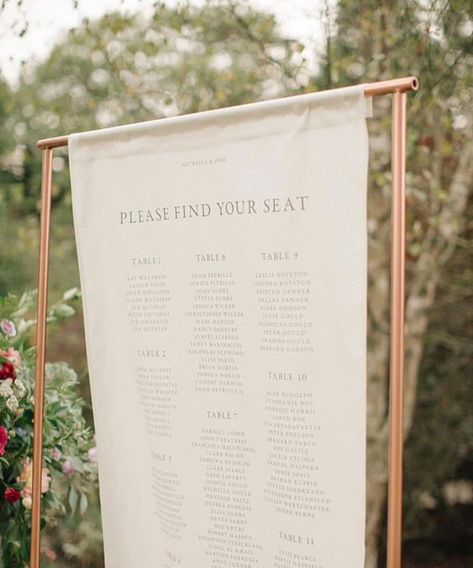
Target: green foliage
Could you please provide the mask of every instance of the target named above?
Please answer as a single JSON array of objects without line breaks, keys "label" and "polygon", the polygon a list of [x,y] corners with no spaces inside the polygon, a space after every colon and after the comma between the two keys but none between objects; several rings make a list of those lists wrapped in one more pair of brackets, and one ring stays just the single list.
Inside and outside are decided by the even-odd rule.
[{"label": "green foliage", "polygon": [[[473,19],[473,3],[457,1],[445,8],[438,2],[422,2],[410,0],[402,3],[368,0],[361,3],[351,0],[339,0],[336,20],[337,32],[330,42],[330,49],[325,54],[321,72],[315,80],[317,86],[325,88],[341,84],[353,84],[415,74],[420,78],[421,90],[414,96],[409,98],[408,181],[409,199],[408,216],[410,259],[415,260],[420,254],[426,231],[436,230],[437,214],[445,197],[463,147],[470,134],[468,130],[472,105],[473,67],[473,45],[471,27]],[[384,151],[384,163],[377,163],[376,172],[389,171],[389,154]],[[375,182],[374,189],[380,194],[388,179],[380,176]],[[386,133],[388,124],[381,126]],[[383,110],[384,115],[389,120],[389,115]]]},{"label": "green foliage", "polygon": [[[242,5],[235,7],[230,3],[210,2],[200,8],[182,1],[175,10],[158,1],[151,16],[110,13],[96,21],[84,20],[81,26],[71,31],[63,41],[54,46],[48,58],[39,65],[25,66],[18,87],[12,93],[0,82],[0,101],[6,101],[8,117],[0,129],[0,141],[9,141],[10,147],[0,145],[0,159],[5,175],[0,181],[0,217],[8,219],[8,223],[0,224],[0,240],[2,244],[2,270],[0,274],[0,293],[34,287],[36,276],[36,238],[41,167],[40,154],[35,148],[37,139],[68,133],[253,101],[283,94],[297,87],[296,77],[302,63],[299,43],[281,38],[273,15],[266,15]],[[78,282],[73,234],[67,158],[65,151],[56,150],[54,161],[53,194],[54,220],[52,238],[52,289],[57,292]],[[14,155],[7,153],[16,147]]]},{"label": "green foliage", "polygon": [[[2,559],[4,568],[27,566],[29,555],[29,540],[31,525],[33,418],[34,409],[33,394],[34,349],[28,347],[28,333],[35,321],[27,318],[35,302],[35,293],[25,293],[19,301],[12,296],[0,299],[0,533]],[[42,522],[51,528],[69,509],[69,514],[85,513],[88,503],[88,494],[95,486],[97,473],[94,454],[90,452],[94,446],[92,430],[85,422],[82,412],[84,403],[77,393],[78,375],[65,363],[46,364],[45,410],[43,436],[44,456],[42,490]],[[50,309],[48,318],[52,323],[74,314],[74,308],[68,303],[78,298],[79,294],[77,290],[67,291],[62,299]]]},{"label": "green foliage", "polygon": [[[1,75],[0,76],[0,124],[5,124],[5,123],[13,111],[14,99],[12,91]],[[9,151],[13,150],[15,145],[14,141],[4,128],[0,128],[0,155],[3,155]],[[11,179],[2,164],[0,167],[0,183],[4,180]]]}]

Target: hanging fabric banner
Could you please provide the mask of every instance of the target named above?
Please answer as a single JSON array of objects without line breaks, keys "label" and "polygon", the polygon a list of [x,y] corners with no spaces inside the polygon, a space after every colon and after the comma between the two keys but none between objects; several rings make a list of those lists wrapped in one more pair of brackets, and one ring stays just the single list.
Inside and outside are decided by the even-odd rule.
[{"label": "hanging fabric banner", "polygon": [[84,305],[87,350],[98,450],[106,568],[362,568],[364,564],[366,372],[366,298],[367,258],[366,194],[368,151],[366,119],[370,111],[361,86],[73,135],[69,139],[74,218]]}]

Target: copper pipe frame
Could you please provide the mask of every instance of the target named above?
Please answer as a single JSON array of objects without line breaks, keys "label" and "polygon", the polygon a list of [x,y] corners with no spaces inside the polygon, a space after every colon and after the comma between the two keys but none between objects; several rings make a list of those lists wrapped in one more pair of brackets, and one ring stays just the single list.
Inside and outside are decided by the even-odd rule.
[{"label": "copper pipe frame", "polygon": [[33,458],[32,489],[32,518],[30,560],[30,568],[39,568],[40,562],[41,495],[42,473],[43,433],[44,405],[45,375],[46,340],[47,328],[46,324],[47,314],[48,268],[50,221],[52,185],[52,149],[47,147],[43,150],[41,194],[40,243],[39,254],[38,283],[36,354],[34,405]]},{"label": "copper pipe frame", "polygon": [[394,91],[392,103],[392,192],[391,221],[392,225],[391,250],[391,294],[390,317],[391,326],[390,343],[389,454],[387,552],[387,568],[400,568],[402,557],[402,505],[403,483],[403,393],[404,371],[404,321],[405,299],[405,235],[406,231],[405,214],[406,189],[405,182],[406,138],[406,92]]},{"label": "copper pipe frame", "polygon": [[[388,513],[387,568],[401,568],[402,546],[402,489],[403,447],[403,393],[405,264],[405,155],[406,133],[406,92],[419,90],[418,79],[413,76],[372,83],[364,85],[365,96],[378,96],[393,94],[392,117],[392,228],[391,259],[391,292],[390,315],[391,319],[390,362],[389,441]],[[37,147],[43,151],[39,263],[38,280],[37,335],[33,456],[32,517],[30,568],[40,568],[41,487],[45,373],[49,241],[52,182],[52,152],[54,148],[67,147],[69,136],[60,136],[37,141]]]}]

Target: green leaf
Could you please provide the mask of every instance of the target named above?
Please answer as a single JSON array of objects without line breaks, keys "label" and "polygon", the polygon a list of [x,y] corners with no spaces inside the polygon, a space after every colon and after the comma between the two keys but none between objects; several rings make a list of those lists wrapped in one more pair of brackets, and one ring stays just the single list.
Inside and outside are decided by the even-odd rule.
[{"label": "green leaf", "polygon": [[86,494],[84,493],[81,494],[80,503],[80,510],[81,514],[85,514],[86,510],[87,512],[88,504],[88,499]]},{"label": "green leaf", "polygon": [[67,302],[79,299],[81,297],[81,293],[78,287],[74,287],[64,292],[63,297],[63,301]]},{"label": "green leaf", "polygon": [[71,487],[68,498],[68,500],[72,515],[75,511],[76,511],[79,500],[79,494],[75,488]]},{"label": "green leaf", "polygon": [[51,309],[50,315],[58,319],[62,319],[68,317],[69,317],[75,314],[75,312],[74,308],[73,308],[67,304],[58,304],[54,306],[53,305],[52,311]]}]

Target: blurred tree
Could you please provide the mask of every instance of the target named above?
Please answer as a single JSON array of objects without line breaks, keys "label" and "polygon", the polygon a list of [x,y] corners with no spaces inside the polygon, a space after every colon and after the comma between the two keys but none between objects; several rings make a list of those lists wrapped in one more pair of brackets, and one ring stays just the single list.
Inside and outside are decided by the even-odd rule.
[{"label": "blurred tree", "polygon": [[[13,94],[8,84],[0,73],[0,125],[4,125],[13,109]],[[4,128],[0,128],[0,156],[4,157],[6,153],[14,148],[14,142],[10,136],[9,136]],[[0,175],[4,176],[4,168],[0,163]]]},{"label": "blurred tree", "polygon": [[[326,45],[319,70],[309,82],[299,43],[281,37],[273,17],[249,8],[245,2],[211,0],[199,8],[182,2],[175,10],[157,2],[153,16],[110,14],[93,23],[86,20],[53,49],[45,63],[24,69],[18,89],[13,93],[0,81],[0,157],[2,165],[0,212],[10,219],[21,219],[21,223],[1,225],[0,239],[20,266],[11,273],[2,271],[3,285],[12,290],[35,285],[33,275],[40,165],[34,142],[42,137],[242,103],[280,95],[415,74],[421,79],[421,92],[409,98],[408,159],[408,271],[406,385],[406,435],[410,431],[418,399],[424,424],[415,431],[407,449],[407,482],[437,493],[440,481],[448,478],[469,450],[470,423],[460,419],[468,402],[467,361],[472,343],[456,337],[462,335],[472,273],[465,268],[472,252],[464,244],[468,196],[471,192],[473,168],[471,130],[472,43],[471,38],[473,4],[464,0],[439,1],[340,0],[334,12],[328,0],[324,9]],[[385,500],[389,331],[388,326],[390,213],[389,99],[384,97],[375,101],[376,116],[370,123],[372,148],[369,207],[370,250],[369,267],[369,372],[367,568],[375,568]],[[54,193],[56,206],[52,243],[52,287],[68,288],[77,282],[65,152],[55,152]],[[407,486],[407,529],[411,533],[413,516],[418,518],[419,494]],[[443,443],[415,459],[425,440],[444,429]],[[435,466],[441,455],[448,455],[451,464],[440,469]],[[455,435],[463,449],[455,452],[447,442]],[[13,107],[4,123],[1,118],[4,103]]]},{"label": "blurred tree", "polygon": [[[24,231],[26,221],[34,226],[33,217],[37,216],[41,166],[35,143],[40,138],[131,122],[243,103],[283,93],[296,85],[296,77],[303,64],[300,43],[282,38],[277,29],[275,18],[246,7],[210,2],[200,8],[182,2],[175,10],[157,2],[151,17],[113,13],[94,21],[83,20],[82,26],[69,32],[65,39],[54,47],[46,61],[38,65],[24,66],[18,87],[12,98],[13,107],[0,135],[13,143],[16,152],[2,162],[9,177],[3,179],[0,206],[8,207],[8,218],[24,220],[4,235],[6,243],[18,243],[18,231]],[[61,281],[52,281],[60,289],[73,285],[66,277],[77,279],[76,265],[66,260],[74,257],[68,170],[65,150],[57,150],[54,157],[53,206],[65,203],[55,214],[52,255],[53,275],[56,261],[60,266]],[[5,275],[4,288],[15,289],[19,280]],[[34,273],[23,269],[23,277],[34,286]],[[22,240],[26,247],[34,244],[27,233]],[[20,258],[27,258],[30,266],[31,255],[24,250]]]},{"label": "blurred tree", "polygon": [[[405,398],[405,435],[410,432],[417,400],[419,371],[429,321],[436,308],[435,299],[443,268],[453,254],[464,224],[468,196],[472,189],[473,171],[472,109],[473,53],[472,42],[473,6],[471,2],[453,1],[448,3],[415,1],[397,2],[373,0],[339,0],[333,30],[329,30],[323,65],[313,84],[323,88],[415,74],[421,79],[420,93],[409,98],[408,131],[408,265],[406,323]],[[387,471],[387,403],[389,359],[389,289],[390,193],[389,118],[386,99],[376,101],[383,115],[370,122],[372,148],[369,207],[370,244],[369,267],[369,326],[368,443],[367,568],[375,568],[378,563],[378,543],[385,502]],[[411,463],[406,463],[408,470],[415,466]],[[460,373],[455,380],[463,380]]]},{"label": "blurred tree", "polygon": [[283,39],[278,33],[274,17],[257,12],[249,8],[226,8],[218,3],[209,2],[202,9],[182,2],[177,9],[167,8],[164,3],[157,3],[152,18],[137,15],[109,14],[94,22],[84,21],[81,27],[70,32],[66,40],[54,47],[47,61],[24,72],[18,92],[19,119],[27,126],[19,142],[31,142],[31,137],[55,135],[58,131],[69,132],[155,118],[170,114],[195,112],[224,105],[234,105],[286,92],[289,87],[296,84],[294,78],[302,63],[300,43]]},{"label": "blurred tree", "polygon": [[[15,231],[13,222],[15,210],[18,202],[17,197],[18,184],[20,179],[20,169],[18,165],[18,152],[15,139],[7,128],[7,123],[14,129],[14,122],[12,118],[14,107],[14,93],[0,75],[0,189],[0,219],[6,220],[0,224],[0,244],[2,267],[0,274],[0,295],[4,295],[8,289],[12,290],[22,285],[26,275],[23,264],[23,260],[18,256],[14,246],[8,246],[14,242],[9,238]],[[10,190],[6,191],[7,186]]]},{"label": "blurred tree", "polygon": [[[473,195],[470,194],[465,217],[466,221],[454,252],[441,272],[436,296],[425,338],[425,352],[419,376],[419,392],[412,432],[406,447],[406,460],[409,465],[406,471],[405,518],[405,536],[408,543],[426,542],[430,547],[472,555],[473,551],[473,503],[470,498],[473,485],[473,388],[471,382],[471,363],[473,359],[473,320],[471,316],[473,293]],[[448,487],[457,488],[456,495],[449,494]],[[467,490],[462,495],[459,491],[463,486]]]}]

